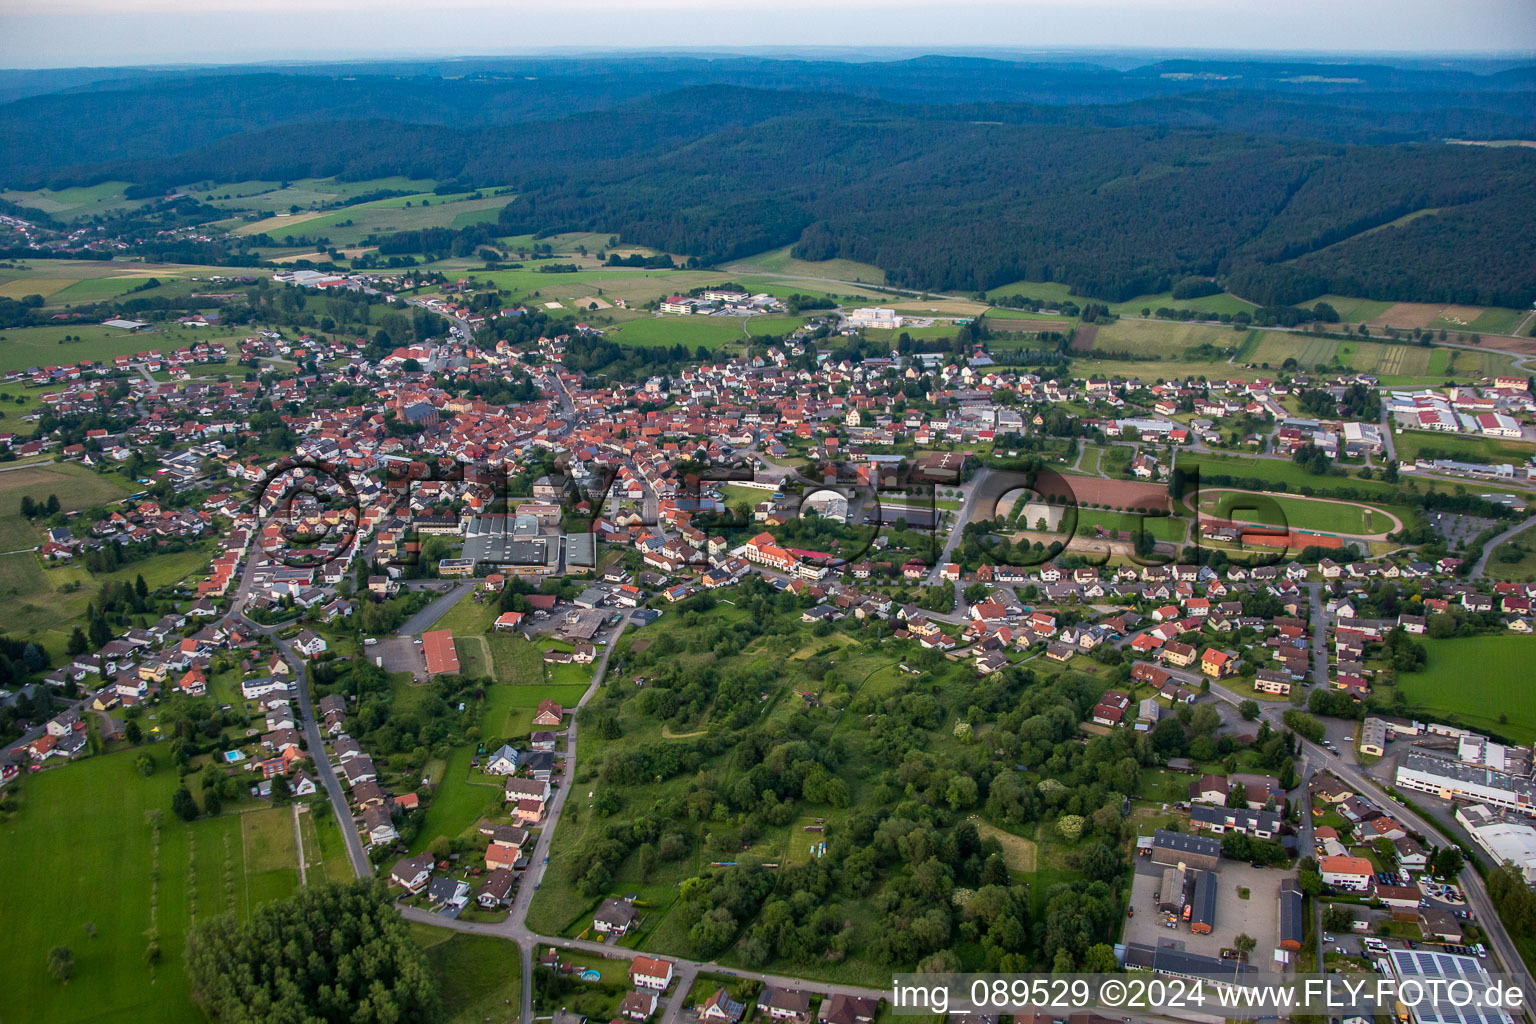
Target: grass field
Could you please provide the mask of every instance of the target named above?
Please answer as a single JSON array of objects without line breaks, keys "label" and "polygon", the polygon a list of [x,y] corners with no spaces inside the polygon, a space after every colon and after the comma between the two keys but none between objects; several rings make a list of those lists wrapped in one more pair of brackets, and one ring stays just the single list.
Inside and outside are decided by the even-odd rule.
[{"label": "grass field", "polygon": [[1167,321],[1121,320],[1099,326],[1094,345],[1095,351],[1162,356],[1166,358],[1180,358],[1191,347],[1207,344],[1221,350],[1238,349],[1248,337],[1249,331],[1235,331],[1228,327]]},{"label": "grass field", "polygon": [[121,181],[109,181],[87,186],[73,187],[59,190],[43,189],[28,191],[0,191],[0,198],[41,211],[59,220],[69,221],[112,213],[144,204],[147,200],[127,200],[123,193],[130,183]]},{"label": "grass field", "polygon": [[514,1024],[521,1016],[521,961],[515,944],[494,937],[460,933],[413,922],[409,925],[412,938],[426,952],[429,964],[441,992],[447,1024]]},{"label": "grass field", "polygon": [[455,838],[473,828],[480,819],[501,805],[502,781],[499,777],[487,776],[477,768],[472,768],[470,762],[474,754],[474,745],[466,744],[453,749],[449,756],[443,777],[426,811],[421,828],[412,846],[412,854],[424,849],[438,835]]},{"label": "grass field", "polygon": [[1202,502],[1202,510],[1214,515],[1219,509],[1231,513],[1231,518],[1240,522],[1285,525],[1291,528],[1332,533],[1365,534],[1384,533],[1395,528],[1385,512],[1358,505],[1286,496],[1278,496],[1271,498],[1279,508],[1280,516],[1271,515],[1257,509],[1245,508],[1247,501],[1241,493],[1219,492],[1207,496]]},{"label": "grass field", "polygon": [[1529,700],[1529,666],[1536,653],[1536,637],[1495,635],[1466,638],[1422,639],[1429,658],[1426,672],[1400,674],[1397,687],[1412,705],[1424,711],[1452,715],[1468,728],[1493,730],[1519,743],[1536,741],[1536,702]]},{"label": "grass field", "polygon": [[[152,350],[166,353],[199,341],[217,341],[245,335],[210,334],[207,329],[166,325],[135,333],[97,325],[73,325],[5,329],[0,335],[0,371],[21,370],[47,366],[60,366],[83,362],[109,361],[118,355],[131,355]],[[64,341],[66,336],[79,340]]]},{"label": "grass field", "polygon": [[[24,779],[21,812],[0,831],[0,865],[12,879],[26,879],[25,887],[12,887],[4,902],[6,926],[0,933],[0,984],[4,985],[7,1022],[127,1022],[151,1019],[170,1024],[205,1020],[191,1004],[181,955],[189,922],[228,911],[244,916],[256,904],[290,894],[298,883],[288,808],[232,812],[186,825],[169,812],[170,796],[178,783],[164,752],[156,752],[158,771],[145,779],[132,768],[132,751],[90,758]],[[46,951],[56,944],[71,948],[76,969],[67,986],[52,981],[45,968]],[[151,974],[143,959],[147,931],[155,926],[164,957]],[[164,814],[157,856],[145,813],[153,809]],[[150,877],[158,862],[158,882]]]},{"label": "grass field", "polygon": [[1005,831],[979,818],[972,818],[982,840],[996,839],[1002,847],[1004,861],[1011,872],[1031,873],[1037,870],[1037,844],[1031,840]]},{"label": "grass field", "polygon": [[[729,276],[718,272],[608,268],[595,265],[575,273],[544,273],[532,268],[491,271],[475,269],[476,265],[465,261],[447,260],[426,264],[427,268],[458,276],[472,277],[479,282],[490,283],[524,301],[569,301],[590,296],[612,301],[619,298],[636,305],[677,292],[726,281]],[[605,316],[617,316],[625,311],[602,311]],[[560,263],[573,261],[561,258],[554,261]],[[593,320],[602,318],[592,313]],[[572,307],[568,307],[574,315],[577,311]]]},{"label": "grass field", "polygon": [[1378,480],[1365,480],[1352,477],[1314,476],[1287,459],[1267,458],[1260,460],[1249,457],[1208,453],[1179,453],[1179,466],[1186,469],[1198,467],[1205,473],[1264,479],[1267,483],[1286,484],[1293,492],[1305,487],[1321,489],[1333,486],[1346,486],[1387,499],[1400,493],[1398,487]]},{"label": "grass field", "polygon": [[886,282],[885,272],[876,266],[842,259],[815,262],[797,259],[790,254],[791,247],[787,246],[733,262],[727,269],[744,273],[756,273],[844,282],[882,284]]},{"label": "grass field", "polygon": [[[1141,316],[1141,309],[1175,308],[1200,310],[1211,314],[1234,313],[1254,310],[1255,306],[1235,296],[1224,293],[1193,299],[1174,300],[1170,291],[1139,296],[1122,302],[1108,304],[1111,311],[1122,315]],[[987,295],[994,300],[1015,294],[1048,302],[1072,302],[1080,306],[1091,299],[1073,294],[1067,285],[1057,282],[1037,282],[1023,280],[989,289]]]},{"label": "grass field", "polygon": [[[1493,579],[1520,582],[1526,582],[1536,579],[1536,548],[1525,535],[1518,535],[1495,549],[1486,565],[1486,574]],[[1509,551],[1519,552],[1520,556],[1517,562],[1503,561],[1500,556]]]},{"label": "grass field", "polygon": [[607,337],[621,344],[642,347],[669,347],[680,343],[692,353],[699,345],[712,350],[735,344],[745,344],[744,318],[737,317],[693,316],[653,316],[629,321],[607,330]]},{"label": "grass field", "polygon": [[396,176],[352,182],[341,182],[333,178],[301,179],[286,184],[276,181],[246,181],[231,183],[203,183],[189,190],[209,204],[234,211],[287,212],[294,206],[309,210],[352,196],[383,189],[403,191],[410,190],[414,193],[430,192],[437,183],[430,179],[412,179]]},{"label": "grass field", "polygon": [[1425,452],[1440,452],[1442,457],[1463,458],[1468,456],[1492,462],[1511,462],[1519,466],[1536,454],[1536,445],[1500,438],[1425,431],[1407,430],[1393,436],[1399,460],[1412,461]]},{"label": "grass field", "polygon": [[354,245],[370,234],[415,230],[430,227],[461,227],[476,223],[495,223],[500,212],[512,199],[510,195],[498,196],[483,194],[478,200],[462,195],[436,196],[429,192],[378,200],[318,214],[279,215],[240,225],[235,233],[246,235],[266,233],[277,239],[292,234],[313,238],[326,237],[333,246]]},{"label": "grass field", "polygon": [[51,495],[56,495],[64,512],[72,512],[117,501],[129,492],[121,477],[99,474],[77,463],[51,463],[0,472],[0,553],[33,547],[41,542],[41,528],[22,518],[19,512],[21,499],[26,496],[43,503]]},{"label": "grass field", "polygon": [[1298,304],[1298,307],[1310,309],[1320,302],[1326,303],[1334,308],[1339,314],[1342,322],[1347,323],[1369,322],[1388,309],[1392,303],[1381,301],[1329,294],[1325,294]]}]

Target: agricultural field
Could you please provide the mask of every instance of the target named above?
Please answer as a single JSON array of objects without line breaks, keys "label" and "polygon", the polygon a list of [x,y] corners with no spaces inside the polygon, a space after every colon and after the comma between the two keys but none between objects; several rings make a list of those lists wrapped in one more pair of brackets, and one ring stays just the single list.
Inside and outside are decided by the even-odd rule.
[{"label": "agricultural field", "polygon": [[1267,374],[1258,368],[1250,369],[1239,361],[1228,363],[1225,359],[1195,360],[1180,358],[1153,360],[1128,360],[1089,358],[1074,350],[1070,356],[1073,376],[1083,377],[1088,376],[1127,379],[1137,379],[1147,382],[1179,380],[1202,376],[1238,380],[1256,379]]},{"label": "agricultural field", "polygon": [[1175,359],[1182,358],[1188,350],[1197,346],[1208,345],[1223,352],[1241,347],[1252,332],[1246,330],[1234,331],[1230,327],[1168,321],[1120,320],[1100,325],[1095,338],[1094,351],[1109,355],[1126,353]]},{"label": "agricultural field", "polygon": [[420,193],[430,193],[437,183],[430,179],[412,179],[397,176],[344,183],[333,178],[303,179],[287,183],[275,181],[247,181],[231,183],[200,183],[186,188],[189,193],[198,196],[206,203],[236,212],[288,212],[294,205],[308,211],[353,196],[378,190],[410,190]]},{"label": "agricultural field", "polygon": [[1402,302],[1390,304],[1367,321],[1371,326],[1382,327],[1392,326],[1402,329],[1418,329],[1445,330],[1452,333],[1461,332],[1510,333],[1525,316],[1524,311],[1491,307]]},{"label": "agricultural field", "polygon": [[[1216,315],[1250,311],[1256,308],[1253,304],[1225,292],[1198,298],[1174,300],[1170,290],[1136,297],[1122,302],[1108,304],[1110,310],[1122,316],[1139,317],[1143,309],[1174,308],[1199,310]],[[1048,302],[1072,302],[1080,306],[1089,301],[1099,301],[1087,297],[1073,294],[1069,286],[1058,282],[1038,282],[1023,280],[988,289],[987,294],[994,301],[1004,296],[1019,295]]]},{"label": "agricultural field", "polygon": [[853,283],[886,284],[885,272],[879,267],[849,260],[807,261],[792,257],[790,245],[785,247],[736,261],[724,268],[729,271],[750,274],[768,274],[776,276]]},{"label": "agricultural field", "polygon": [[[120,297],[152,277],[166,285],[171,282],[204,280],[233,273],[230,269],[195,265],[150,263],[122,260],[101,261],[29,259],[0,267],[0,295],[18,299],[33,294],[42,295],[48,308],[98,302]],[[248,269],[242,273],[265,273]],[[187,291],[195,287],[189,283]]]},{"label": "agricultural field", "polygon": [[1299,308],[1311,309],[1320,302],[1330,305],[1337,311],[1343,324],[1368,323],[1378,317],[1393,304],[1389,302],[1330,294],[1325,294],[1295,305]]},{"label": "agricultural field", "polygon": [[112,214],[143,205],[147,199],[128,200],[123,192],[131,183],[122,181],[109,181],[87,186],[76,186],[55,191],[47,188],[28,191],[8,190],[0,191],[0,198],[26,207],[30,207],[61,221],[71,221]]},{"label": "agricultural field", "polygon": [[49,326],[6,329],[0,332],[0,372],[87,362],[108,362],[120,355],[133,355],[152,350],[168,352],[202,341],[227,341],[245,334],[232,335],[228,332],[210,333],[210,329],[164,324],[142,331],[132,332],[96,325]]},{"label": "agricultural field", "polygon": [[[179,783],[165,752],[149,748],[158,769],[146,779],[132,767],[136,754],[128,751],[93,757],[28,777],[22,784],[21,808],[0,832],[0,867],[11,877],[29,880],[6,901],[7,926],[0,935],[0,981],[6,992],[8,1022],[138,1021],[152,1018],[170,1024],[192,1024],[206,1019],[189,1002],[187,978],[181,962],[187,928],[193,921],[228,911],[244,917],[258,904],[290,894],[299,883],[290,808],[226,809],[223,814],[186,824],[170,813],[170,795]],[[76,970],[66,986],[56,982],[46,973],[45,954],[54,945],[70,947]],[[156,928],[162,955],[155,968],[145,966],[146,933]],[[67,870],[39,870],[40,864],[61,863],[61,838],[67,848]],[[162,817],[158,850],[148,816],[155,811]]]},{"label": "agricultural field", "polygon": [[[1486,636],[1422,640],[1429,656],[1425,672],[1400,674],[1397,688],[1415,709],[1447,716],[1470,728],[1496,732],[1516,742],[1528,744],[1536,740],[1536,704],[1528,699],[1529,665],[1536,652],[1536,638],[1510,635]],[[1466,672],[1467,665],[1479,666],[1476,673]]]},{"label": "agricultural field", "polygon": [[1240,360],[1277,370],[1292,358],[1298,370],[1309,371],[1338,364],[1358,372],[1378,375],[1384,383],[1435,382],[1451,379],[1463,379],[1511,372],[1514,363],[1509,355],[1492,350],[1480,351],[1466,349],[1319,337],[1304,333],[1268,332],[1254,345],[1246,345],[1239,356]]},{"label": "agricultural field", "polygon": [[[430,269],[472,278],[510,293],[516,298],[532,302],[560,301],[569,302],[590,296],[611,302],[618,298],[634,306],[674,293],[725,281],[727,277],[717,272],[604,267],[595,263],[575,273],[544,273],[530,266],[524,269],[487,271],[465,261],[441,261],[425,265]],[[555,263],[580,262],[559,257]],[[602,311],[610,315],[616,311]]]},{"label": "agricultural field", "polygon": [[31,548],[41,543],[41,519],[31,524],[20,515],[20,501],[27,495],[38,501],[46,501],[49,495],[57,495],[61,510],[68,513],[117,501],[129,492],[126,483],[121,476],[99,474],[77,463],[60,463],[56,462],[0,472],[0,554]]},{"label": "agricultural field", "polygon": [[236,234],[251,235],[265,233],[278,240],[290,234],[327,238],[333,246],[355,245],[369,235],[436,227],[461,227],[476,223],[496,223],[499,213],[513,198],[508,195],[496,196],[482,192],[481,198],[471,199],[468,194],[440,196],[427,192],[378,200],[333,210],[286,214],[279,213],[261,220],[244,223],[234,230]]}]

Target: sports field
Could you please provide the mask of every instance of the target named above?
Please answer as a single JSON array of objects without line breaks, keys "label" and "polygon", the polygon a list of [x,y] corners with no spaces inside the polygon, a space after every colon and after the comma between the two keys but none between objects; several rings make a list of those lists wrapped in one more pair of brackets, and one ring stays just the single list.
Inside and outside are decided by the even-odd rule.
[{"label": "sports field", "polygon": [[[158,769],[146,779],[133,768],[133,750],[90,758],[22,779],[22,809],[0,829],[0,868],[13,882],[4,901],[6,927],[0,930],[0,980],[8,1022],[200,1022],[206,1018],[191,1005],[182,957],[186,931],[191,921],[230,911],[243,916],[256,904],[292,893],[298,882],[291,813],[287,808],[233,812],[187,825],[170,813],[170,799],[178,781],[164,751],[150,748]],[[76,970],[66,986],[51,979],[46,968],[46,952],[57,944],[71,948]],[[145,963],[146,934],[151,927],[158,929],[162,958],[152,971]],[[152,810],[162,815],[158,853],[145,815]]]},{"label": "sports field", "polygon": [[1426,672],[1401,674],[1397,685],[1413,707],[1453,716],[1470,728],[1492,730],[1520,743],[1536,742],[1536,702],[1529,699],[1530,662],[1536,657],[1536,636],[1494,635],[1465,638],[1421,639],[1429,655]]},{"label": "sports field", "polygon": [[712,350],[731,344],[744,344],[746,340],[743,324],[745,318],[737,317],[693,316],[653,316],[629,321],[608,329],[607,336],[620,344],[641,347],[670,347],[681,343],[691,354],[699,345]]},{"label": "sports field", "polygon": [[[1389,532],[1399,527],[1385,511],[1358,504],[1284,496],[1255,496],[1268,508],[1260,509],[1246,507],[1254,502],[1241,492],[1225,491],[1210,489],[1202,494],[1202,512],[1244,523],[1261,523],[1303,530],[1364,535]],[[1273,509],[1278,505],[1278,515]]]}]

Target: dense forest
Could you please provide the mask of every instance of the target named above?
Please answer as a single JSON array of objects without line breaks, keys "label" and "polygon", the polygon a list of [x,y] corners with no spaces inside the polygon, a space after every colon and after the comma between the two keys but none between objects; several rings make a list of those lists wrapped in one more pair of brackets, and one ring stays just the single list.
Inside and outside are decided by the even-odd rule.
[{"label": "dense forest", "polygon": [[[1167,289],[1191,276],[1216,277],[1234,293],[1261,304],[1290,304],[1330,291],[1379,298],[1525,306],[1536,296],[1536,155],[1525,147],[1446,146],[1445,136],[1536,135],[1529,68],[1481,76],[1360,67],[1357,86],[1304,90],[1288,84],[1305,65],[1211,65],[1206,87],[1187,89],[1148,69],[1088,72],[936,59],[819,68],[793,61],[747,63],[709,76],[692,65],[638,62],[631,77],[609,68],[596,97],[551,120],[551,102],[583,78],[557,74],[545,93],[493,77],[470,80],[242,76],[237,84],[270,102],[273,112],[247,118],[245,98],[208,99],[210,77],[162,78],[103,84],[87,92],[31,97],[0,108],[0,127],[29,143],[0,156],[0,179],[9,184],[126,180],[169,189],[193,181],[284,180],[333,175],[358,181],[396,174],[518,189],[500,218],[503,232],[600,231],[714,264],[791,244],[803,259],[844,258],[879,265],[893,283],[915,288],[980,291],[1023,279],[1066,282],[1078,294],[1112,301]],[[116,102],[126,111],[115,123],[158,117],[144,141],[72,142],[74,118]],[[308,121],[280,113],[303,86]],[[176,144],[147,142],[183,125]],[[483,102],[470,111],[469,89]]]}]

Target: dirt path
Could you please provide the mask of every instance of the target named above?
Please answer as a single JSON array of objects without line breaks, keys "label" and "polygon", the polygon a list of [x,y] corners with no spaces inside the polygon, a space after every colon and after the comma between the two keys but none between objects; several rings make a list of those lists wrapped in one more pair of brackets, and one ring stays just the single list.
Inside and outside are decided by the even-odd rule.
[{"label": "dirt path", "polygon": [[301,886],[307,885],[306,860],[304,854],[304,849],[299,816],[299,803],[293,803],[291,807],[298,868]]}]

